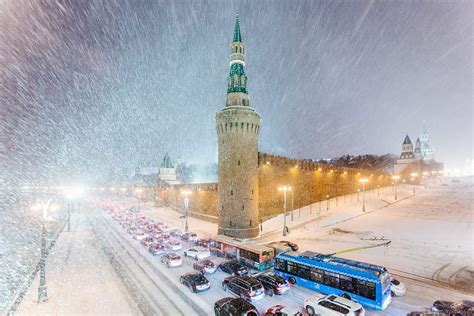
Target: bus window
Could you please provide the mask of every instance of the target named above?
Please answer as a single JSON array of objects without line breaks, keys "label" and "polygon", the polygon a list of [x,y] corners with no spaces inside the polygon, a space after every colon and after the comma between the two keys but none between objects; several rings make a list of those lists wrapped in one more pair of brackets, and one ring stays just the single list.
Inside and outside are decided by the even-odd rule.
[{"label": "bus window", "polygon": [[356,291],[358,295],[374,300],[375,300],[375,285],[373,282],[361,280],[357,280],[357,289]]},{"label": "bus window", "polygon": [[311,276],[311,280],[318,283],[324,283],[323,281],[323,277],[324,273],[323,270],[316,268],[311,268],[310,270]]},{"label": "bus window", "polygon": [[324,274],[324,284],[331,287],[335,288],[339,288],[339,274],[335,273],[330,273],[332,272],[325,271]]},{"label": "bus window", "polygon": [[351,293],[355,290],[354,289],[352,277],[346,276],[341,274],[340,276],[339,274],[340,289]]},{"label": "bus window", "polygon": [[287,271],[286,265],[286,261],[282,259],[276,259],[275,264],[275,268],[280,271],[285,272]]},{"label": "bus window", "polygon": [[310,272],[310,268],[307,266],[300,264],[298,266],[298,273],[297,275],[302,278],[306,279],[310,279],[311,275]]},{"label": "bus window", "polygon": [[298,265],[296,263],[289,261],[287,263],[287,272],[294,275],[297,275],[297,269]]},{"label": "bus window", "polygon": [[241,258],[244,258],[252,261],[255,262],[259,263],[260,261],[259,255],[250,251],[244,250],[245,249],[240,249],[239,252]]}]

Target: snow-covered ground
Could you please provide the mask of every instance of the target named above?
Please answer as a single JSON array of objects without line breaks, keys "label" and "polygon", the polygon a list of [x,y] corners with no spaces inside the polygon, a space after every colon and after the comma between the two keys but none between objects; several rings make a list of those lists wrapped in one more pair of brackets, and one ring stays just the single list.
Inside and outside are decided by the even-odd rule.
[{"label": "snow-covered ground", "polygon": [[[328,211],[326,202],[322,203],[321,212],[318,217],[319,203],[293,212],[293,222],[290,214],[287,219],[291,234],[284,239],[297,242],[302,250],[310,250],[329,253],[360,246],[370,245],[378,241],[366,240],[374,238],[392,240],[391,246],[346,253],[340,256],[384,265],[398,278],[408,286],[405,297],[394,298],[390,306],[383,312],[367,311],[368,315],[380,314],[399,315],[413,310],[424,311],[437,299],[455,300],[472,298],[473,290],[468,288],[472,283],[472,224],[473,187],[472,178],[462,183],[448,182],[448,186],[417,187],[417,194],[413,195],[411,186],[399,187],[397,202],[391,188],[366,193],[366,213],[362,212],[362,195],[357,203],[357,196],[342,198],[331,200]],[[19,309],[19,314],[66,314],[70,311],[82,314],[197,314],[212,314],[213,302],[230,294],[222,290],[221,283],[226,275],[220,272],[210,276],[211,290],[195,295],[179,283],[179,276],[192,270],[192,259],[186,258],[182,267],[168,269],[149,253],[106,213],[91,206],[81,214],[76,214],[77,233],[63,233],[49,258],[47,275],[49,300],[45,305],[36,305],[37,280],[33,284]],[[310,290],[295,285],[289,295],[268,297],[254,304],[261,311],[276,304],[302,308],[303,299],[311,294]],[[147,216],[165,221],[168,225],[180,228],[183,224],[180,213],[168,208],[159,208],[145,202],[140,211]],[[282,214],[264,223],[264,230],[259,239],[262,243],[282,239],[281,230],[283,219]],[[189,229],[204,238],[214,235],[217,229],[215,224],[189,217]]]},{"label": "snow-covered ground", "polygon": [[86,209],[79,213],[73,214],[71,221],[71,231],[62,233],[48,257],[46,267],[46,275],[48,299],[44,304],[37,304],[39,278],[38,274],[22,301],[16,313],[18,315],[95,315],[102,314],[129,315],[135,313],[134,303],[121,281],[102,252],[97,246],[89,223],[90,211]]}]

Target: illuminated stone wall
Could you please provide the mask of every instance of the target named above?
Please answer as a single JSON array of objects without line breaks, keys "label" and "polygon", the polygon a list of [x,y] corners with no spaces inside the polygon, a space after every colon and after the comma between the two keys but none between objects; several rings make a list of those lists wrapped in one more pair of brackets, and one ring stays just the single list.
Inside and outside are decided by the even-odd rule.
[{"label": "illuminated stone wall", "polygon": [[[259,169],[258,173],[259,189],[259,212],[262,220],[283,212],[283,194],[277,190],[279,186],[285,184],[291,186],[294,195],[292,204],[292,193],[287,193],[287,210],[295,209],[332,197],[355,193],[362,188],[359,178],[366,178],[370,181],[365,185],[366,190],[390,185],[391,181],[390,175],[386,173],[361,169],[348,168],[293,159],[285,157],[259,153]],[[193,191],[189,196],[189,215],[213,221],[217,221],[218,211],[218,184],[184,184],[165,187],[157,189],[158,204],[172,207],[182,211],[184,207],[184,196],[180,191],[185,189]]]}]

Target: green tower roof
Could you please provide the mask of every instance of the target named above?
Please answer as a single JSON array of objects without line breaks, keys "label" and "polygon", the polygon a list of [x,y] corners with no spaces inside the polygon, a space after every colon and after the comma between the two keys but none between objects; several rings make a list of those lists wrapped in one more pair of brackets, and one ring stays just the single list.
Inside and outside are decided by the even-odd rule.
[{"label": "green tower roof", "polygon": [[169,153],[166,153],[163,160],[161,164],[161,168],[174,168],[174,167],[168,154]]},{"label": "green tower roof", "polygon": [[237,12],[236,16],[236,20],[235,24],[234,33],[233,41],[236,42],[242,42],[240,29],[240,25],[239,16]]}]

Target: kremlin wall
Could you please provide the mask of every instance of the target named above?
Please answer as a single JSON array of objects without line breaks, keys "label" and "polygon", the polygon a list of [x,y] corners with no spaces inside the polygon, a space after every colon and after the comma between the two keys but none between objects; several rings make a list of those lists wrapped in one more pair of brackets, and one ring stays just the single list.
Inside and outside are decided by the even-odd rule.
[{"label": "kremlin wall", "polygon": [[[278,191],[278,187],[285,184],[292,187],[293,199],[290,193],[287,197],[287,210],[297,209],[316,202],[326,200],[327,196],[331,198],[357,192],[363,189],[358,179],[365,178],[369,180],[364,189],[369,190],[373,188],[391,185],[390,174],[371,170],[349,168],[294,159],[263,153],[258,153],[258,177],[259,209],[260,219],[265,220],[283,212],[283,194]],[[179,210],[184,208],[184,197],[180,192],[185,189],[193,191],[189,196],[189,205],[188,212],[190,216],[217,222],[219,205],[218,188],[218,183],[200,184],[161,185],[156,192],[156,203],[161,206],[169,206]]]}]

